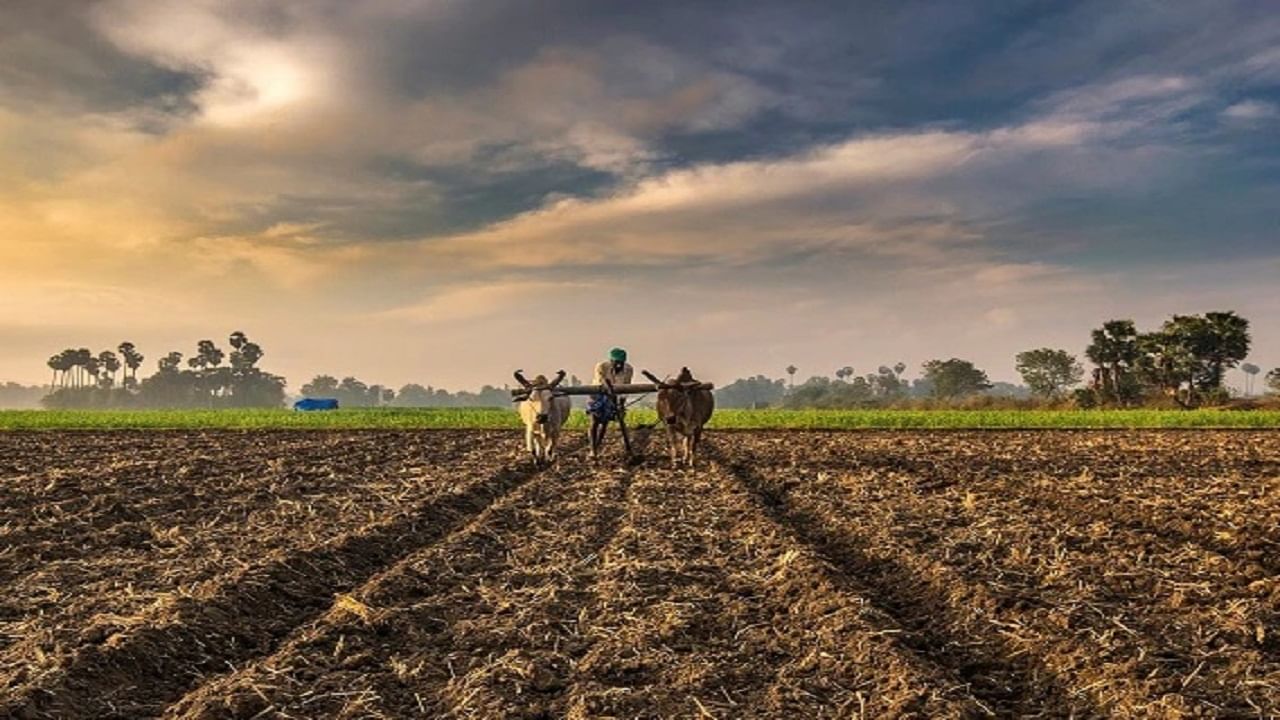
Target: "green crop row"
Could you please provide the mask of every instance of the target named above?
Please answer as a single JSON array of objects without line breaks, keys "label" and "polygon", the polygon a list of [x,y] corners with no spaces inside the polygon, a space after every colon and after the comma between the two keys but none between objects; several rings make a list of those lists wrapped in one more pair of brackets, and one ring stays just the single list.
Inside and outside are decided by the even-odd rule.
[{"label": "green crop row", "polygon": [[[722,429],[916,429],[1155,428],[1280,428],[1280,411],[1180,410],[1092,410],[1088,411],[986,410],[721,410],[715,414],[710,427]],[[503,408],[447,409],[347,409],[323,412],[297,412],[286,410],[61,411],[0,411],[0,430],[263,429],[499,429],[520,427],[520,420],[512,410]],[[636,409],[629,414],[629,422],[637,426],[651,424],[657,420],[652,410]],[[586,427],[586,416],[575,410],[568,425],[572,428]]]}]

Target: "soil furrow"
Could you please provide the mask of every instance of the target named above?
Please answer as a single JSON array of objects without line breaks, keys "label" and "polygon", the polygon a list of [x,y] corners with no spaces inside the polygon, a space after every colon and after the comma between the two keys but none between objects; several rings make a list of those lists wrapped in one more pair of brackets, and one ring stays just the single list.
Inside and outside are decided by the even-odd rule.
[{"label": "soil furrow", "polygon": [[[167,527],[200,521],[212,506],[228,512],[237,504],[253,505],[255,490],[261,488],[278,494],[280,485],[295,493],[330,493],[352,474],[375,476],[390,468],[399,468],[416,459],[405,446],[392,452],[369,446],[360,447],[339,438],[323,443],[299,439],[274,449],[272,456],[228,452],[229,447],[245,444],[243,434],[225,434],[220,444],[218,435],[189,447],[177,446],[166,461],[87,463],[76,472],[64,470],[25,498],[10,498],[13,507],[40,507],[41,513],[9,521],[0,535],[0,541],[25,547],[19,562],[3,567],[0,582],[9,582],[18,574],[51,561],[111,551],[136,536],[146,537],[151,526]],[[431,445],[425,445],[428,455],[416,461],[442,463],[454,461],[463,449],[458,443],[445,443],[443,452],[435,456]]]},{"label": "soil furrow", "polygon": [[511,612],[495,613],[453,625],[448,632],[446,661],[456,674],[436,693],[441,713],[450,717],[487,718],[500,716],[536,718],[564,716],[569,679],[573,669],[590,648],[590,641],[583,633],[582,621],[595,601],[594,590],[603,551],[619,530],[619,521],[633,482],[635,469],[612,471],[596,470],[587,496],[566,505],[566,512],[576,516],[558,527],[556,538],[529,538],[536,551],[525,547],[511,554],[516,561],[495,574],[494,585],[519,589],[527,599]]},{"label": "soil furrow", "polygon": [[[1129,707],[1153,702],[1174,712],[1244,712],[1279,699],[1273,680],[1280,680],[1272,632],[1280,617],[1280,609],[1268,594],[1275,590],[1261,568],[1233,564],[1221,556],[1140,534],[1116,531],[1085,513],[1051,512],[1021,495],[1008,497],[969,490],[920,494],[913,491],[911,478],[817,474],[787,487],[793,502],[830,507],[825,516],[863,538],[863,542],[947,586],[955,599],[1009,630],[1028,651],[1090,693],[1105,707]],[[995,524],[987,518],[1018,518],[1018,524]],[[892,519],[886,523],[874,522],[876,516]]]},{"label": "soil furrow", "polygon": [[1247,431],[725,432],[712,436],[710,463],[695,470],[668,470],[663,447],[638,466],[620,467],[616,433],[607,461],[588,465],[577,436],[557,467],[535,472],[516,432],[316,432],[0,433],[0,580],[11,579],[1,600],[0,717],[39,718],[515,718],[1184,717],[1280,717],[1280,574],[1274,560],[1280,533],[1280,435]]},{"label": "soil furrow", "polygon": [[325,546],[292,554],[263,566],[253,567],[204,596],[177,599],[171,607],[144,619],[137,626],[104,638],[101,644],[80,647],[63,667],[47,676],[32,679],[0,708],[18,717],[109,717],[132,718],[155,715],[204,675],[267,653],[291,630],[332,605],[333,594],[348,591],[399,558],[452,532],[493,502],[526,481],[531,473],[507,468],[490,477],[423,502],[402,519],[375,526]]},{"label": "soil furrow", "polygon": [[960,717],[979,713],[957,686],[894,647],[893,627],[886,627],[864,598],[851,596],[826,583],[818,562],[759,513],[745,493],[714,471],[680,472],[654,468],[636,476],[623,527],[607,549],[595,602],[583,612],[591,647],[575,671],[569,693],[569,717],[847,717],[861,710],[871,716]]},{"label": "soil furrow", "polygon": [[[1082,520],[1101,521],[1130,541],[1138,540],[1168,546],[1191,546],[1234,563],[1257,566],[1268,574],[1280,575],[1280,507],[1252,507],[1248,504],[1234,505],[1232,523],[1223,517],[1223,509],[1230,504],[1222,501],[1215,503],[1216,516],[1211,522],[1207,516],[1214,511],[1208,509],[1199,517],[1189,515],[1184,509],[1177,515],[1162,508],[1145,505],[1139,509],[1132,500],[1100,499],[1085,492],[1075,491],[1068,483],[1037,473],[1017,483],[1002,482],[991,488],[965,486],[968,491],[982,493],[983,497],[1012,498],[1026,507],[1047,511],[1066,520],[1078,522]],[[1272,497],[1280,497],[1280,475],[1268,483],[1273,486]],[[1248,481],[1241,479],[1238,484],[1252,482],[1264,488],[1266,481],[1255,479]]]},{"label": "soil furrow", "polygon": [[755,470],[752,456],[734,456],[714,445],[711,450],[718,463],[741,482],[769,517],[786,528],[800,542],[830,563],[832,580],[841,588],[867,598],[905,630],[897,639],[916,654],[950,670],[988,711],[1001,716],[1058,716],[1095,717],[1103,714],[1084,697],[1070,692],[1050,669],[1025,655],[998,626],[977,620],[966,608],[956,606],[947,588],[941,587],[900,560],[875,553],[829,518],[791,500],[783,486]]},{"label": "soil furrow", "polygon": [[[57,665],[65,654],[82,643],[95,643],[136,624],[155,605],[163,615],[174,597],[207,595],[245,568],[350,534],[371,523],[374,513],[385,523],[410,516],[415,505],[447,488],[448,467],[473,467],[485,454],[485,443],[459,442],[456,435],[441,434],[403,443],[399,454],[416,447],[420,452],[405,457],[395,473],[348,474],[329,464],[324,481],[314,481],[312,473],[279,481],[273,477],[224,484],[238,486],[241,495],[234,503],[194,504],[186,518],[174,525],[173,518],[150,520],[108,553],[94,546],[93,535],[66,539],[66,545],[84,547],[77,557],[43,564],[9,584],[7,593],[0,601],[0,688],[10,690]],[[368,452],[370,443],[342,435],[311,444],[327,446],[347,445],[350,453],[358,457]],[[223,456],[234,457],[240,448],[234,445],[223,450]],[[31,569],[30,559],[17,563]]]},{"label": "soil furrow", "polygon": [[167,718],[240,718],[264,712],[293,717],[396,716],[395,708],[414,708],[414,717],[510,715],[510,708],[553,701],[564,654],[573,646],[578,612],[599,548],[611,535],[626,476],[561,465],[495,503],[450,537],[406,558],[359,589],[310,626],[301,628],[273,654],[226,677],[211,681],[167,710]]},{"label": "soil furrow", "polygon": [[[1217,470],[1196,482],[1151,478],[1135,482],[1127,471],[1102,464],[1098,472],[1069,470],[1055,476],[1041,470],[1018,475],[975,476],[940,488],[938,473],[862,471],[805,474],[802,485],[811,497],[846,498],[833,512],[848,517],[886,515],[910,530],[882,536],[876,543],[947,567],[995,593],[992,605],[1010,609],[1032,604],[1039,614],[1052,615],[1077,635],[1090,628],[1099,637],[1115,630],[1117,623],[1132,630],[1117,635],[1108,653],[1132,658],[1133,674],[1144,676],[1158,695],[1217,705],[1224,694],[1234,695],[1248,708],[1250,695],[1274,694],[1266,682],[1239,684],[1241,679],[1274,676],[1280,669],[1280,636],[1269,628],[1280,627],[1280,586],[1274,554],[1261,550],[1280,515],[1280,477],[1244,475]],[[1098,651],[1096,640],[1076,649],[1077,664],[1093,663]],[[851,442],[844,438],[831,444],[830,455],[857,454]],[[1246,464],[1265,465],[1264,454],[1255,450]],[[888,530],[887,526],[859,522],[860,529]],[[1087,613],[1066,613],[1072,606],[1093,608]],[[1050,626],[1043,629],[1054,636],[1068,628]],[[991,518],[1016,518],[1019,522],[995,524]],[[1087,466],[1096,464],[1086,455],[1076,461]]]},{"label": "soil furrow", "polygon": [[[1277,703],[1280,673],[1270,650],[1278,617],[1275,586],[1259,568],[1234,567],[1224,558],[1135,533],[1117,532],[1087,515],[1054,514],[1025,499],[1036,476],[1009,487],[1007,495],[982,491],[991,481],[975,480],[940,491],[932,488],[932,476],[864,469],[858,472],[829,473],[824,464],[806,468],[755,466],[755,472],[771,479],[792,506],[800,507],[885,560],[905,565],[976,617],[999,628],[1022,653],[1053,669],[1074,692],[1087,693],[1108,712],[1246,714]],[[1058,497],[1057,481],[1039,480],[1046,498]]]}]

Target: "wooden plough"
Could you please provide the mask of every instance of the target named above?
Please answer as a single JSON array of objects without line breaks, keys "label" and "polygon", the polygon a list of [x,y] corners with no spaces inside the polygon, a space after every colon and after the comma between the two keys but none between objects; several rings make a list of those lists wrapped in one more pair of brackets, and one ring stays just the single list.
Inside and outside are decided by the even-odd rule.
[{"label": "wooden plough", "polygon": [[[662,389],[677,388],[714,390],[714,384],[701,382],[695,383],[673,384],[665,383],[648,371],[640,371],[651,383],[635,383],[615,385],[608,383],[600,385],[575,385],[565,386],[552,384],[552,394],[558,396],[581,396],[608,395],[619,409],[624,407],[619,396],[638,395],[653,393]],[[617,419],[623,440],[625,452],[629,459],[634,457],[625,418],[625,413],[620,412]],[[519,402],[528,398],[529,390],[522,387],[511,390],[512,402]]]}]

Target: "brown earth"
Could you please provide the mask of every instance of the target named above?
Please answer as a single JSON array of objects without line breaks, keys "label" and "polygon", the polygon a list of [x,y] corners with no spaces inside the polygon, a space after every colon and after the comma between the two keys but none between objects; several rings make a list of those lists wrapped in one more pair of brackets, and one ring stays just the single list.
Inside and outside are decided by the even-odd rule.
[{"label": "brown earth", "polygon": [[576,439],[558,467],[538,471],[525,462],[516,433],[428,432],[0,433],[0,718],[770,717],[1280,717],[1280,433],[1262,431],[721,433],[713,436],[698,470],[668,470],[657,443],[638,466],[590,465]]}]

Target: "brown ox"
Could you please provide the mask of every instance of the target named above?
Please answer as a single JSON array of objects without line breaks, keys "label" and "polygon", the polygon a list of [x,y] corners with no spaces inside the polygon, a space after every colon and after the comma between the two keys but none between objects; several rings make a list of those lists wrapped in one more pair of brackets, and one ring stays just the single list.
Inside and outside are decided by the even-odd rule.
[{"label": "brown ox", "polygon": [[569,398],[554,391],[564,378],[566,373],[561,369],[554,381],[548,382],[544,376],[537,376],[533,382],[526,380],[521,371],[515,371],[514,376],[527,393],[527,397],[519,403],[519,412],[526,428],[526,448],[537,466],[555,462],[561,429],[571,413],[571,402]]},{"label": "brown ox", "polygon": [[675,378],[659,381],[648,373],[644,374],[659,387],[656,404],[658,416],[667,427],[671,457],[673,467],[678,467],[682,459],[688,467],[693,467],[704,427],[711,417],[714,410],[714,397],[710,389],[703,388],[686,366]]}]

